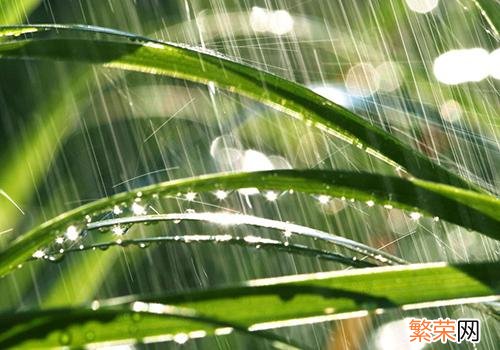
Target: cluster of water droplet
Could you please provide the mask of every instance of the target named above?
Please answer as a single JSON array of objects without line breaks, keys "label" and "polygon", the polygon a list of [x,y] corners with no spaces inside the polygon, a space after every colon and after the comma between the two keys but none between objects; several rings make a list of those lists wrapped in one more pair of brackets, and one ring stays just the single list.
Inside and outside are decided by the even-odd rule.
[{"label": "cluster of water droplet", "polygon": [[[52,262],[59,262],[67,251],[73,251],[93,249],[100,249],[104,250],[113,245],[119,245],[123,246],[134,245],[144,248],[149,247],[150,241],[144,240],[124,240],[124,237],[131,226],[137,223],[148,224],[150,217],[161,214],[153,207],[145,202],[142,192],[137,192],[135,197],[130,203],[117,203],[106,211],[91,215],[86,215],[82,220],[69,224],[56,233],[53,242],[46,247],[38,249],[32,254],[32,258],[46,260]],[[187,243],[191,242],[211,240],[217,242],[228,240],[241,241],[259,248],[262,243],[280,244],[287,247],[293,231],[285,229],[282,235],[283,240],[273,240],[249,235],[240,237],[227,235],[202,236],[196,235],[173,236],[169,239]],[[376,202],[373,198],[360,203],[353,198],[340,197],[336,198],[325,194],[311,195],[326,212],[335,213],[350,205],[364,205],[370,208],[375,206]],[[219,189],[210,193],[216,201],[228,201],[231,195],[247,197],[257,195],[269,202],[276,202],[284,196],[293,195],[293,190],[279,192],[275,191],[257,191],[250,194],[236,190],[230,191]],[[86,240],[88,233],[96,229],[102,232],[110,232],[115,238],[108,243],[92,244],[92,238]],[[190,203],[204,203],[197,192],[189,191],[182,193],[178,193],[174,196],[165,196],[165,198],[180,200]],[[145,217],[143,221],[131,221],[117,222],[113,224],[99,225],[99,223],[111,219]],[[215,223],[223,225],[235,225],[239,223],[230,215],[219,217]],[[407,213],[409,220],[418,221],[423,215],[417,211]],[[394,208],[391,204],[385,203],[382,207],[390,211]],[[146,196],[150,199],[159,200],[160,194]],[[195,213],[194,209],[188,208],[185,213]],[[171,220],[177,224],[181,222],[182,218]],[[384,263],[386,258],[375,258]],[[440,220],[435,216],[434,221]],[[163,243],[162,239],[156,243]]]}]

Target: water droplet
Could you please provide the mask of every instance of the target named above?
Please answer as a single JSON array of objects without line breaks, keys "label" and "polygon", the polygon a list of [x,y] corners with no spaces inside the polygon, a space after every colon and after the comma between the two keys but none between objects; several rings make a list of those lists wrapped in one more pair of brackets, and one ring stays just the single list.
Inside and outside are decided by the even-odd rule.
[{"label": "water droplet", "polygon": [[228,193],[226,191],[222,190],[218,190],[213,194],[215,195],[217,199],[222,200],[226,199],[228,195]]},{"label": "water droplet", "polygon": [[215,94],[216,89],[215,87],[215,83],[212,81],[211,80],[208,84],[208,86],[210,94],[213,94],[211,95]]},{"label": "water droplet", "polygon": [[71,343],[71,337],[69,333],[65,332],[61,333],[61,334],[59,338],[59,341],[61,345],[67,345]]},{"label": "water droplet", "polygon": [[142,315],[139,313],[137,312],[132,315],[132,319],[134,322],[138,322],[141,321]]},{"label": "water droplet", "polygon": [[367,206],[369,207],[373,207],[375,203],[373,200],[369,200],[367,201],[366,202]]},{"label": "water droplet", "polygon": [[214,334],[217,335],[227,335],[232,333],[234,329],[231,327],[222,327],[224,328],[219,328],[215,329]]},{"label": "water droplet", "polygon": [[44,258],[48,260],[49,262],[53,263],[57,263],[61,262],[64,258],[65,256],[62,254],[56,254],[58,255],[54,255],[48,256],[46,255]]},{"label": "water droplet", "polygon": [[383,263],[387,263],[388,261],[389,260],[381,255],[375,255],[374,258],[379,261]]},{"label": "water droplet", "polygon": [[76,226],[72,225],[66,229],[65,236],[66,236],[68,240],[74,241],[78,239],[79,235],[79,231]]},{"label": "water droplet", "polygon": [[422,215],[421,213],[415,212],[411,212],[410,215],[411,220],[416,221],[420,219]]},{"label": "water droplet", "polygon": [[134,335],[137,333],[138,329],[138,327],[134,325],[132,325],[128,327],[128,330],[129,334]]},{"label": "water droplet", "polygon": [[120,236],[124,234],[125,232],[124,228],[118,225],[114,226],[113,226],[112,230],[113,234]]},{"label": "water droplet", "polygon": [[194,192],[189,192],[185,194],[185,198],[187,201],[191,201],[195,200],[197,194]]},{"label": "water droplet", "polygon": [[32,254],[32,256],[33,258],[40,259],[44,257],[45,256],[45,252],[42,250],[38,250],[36,251]]},{"label": "water droplet", "polygon": [[207,334],[207,332],[203,330],[199,330],[197,331],[193,331],[188,334],[189,338],[194,339],[198,338],[202,338],[206,336]]},{"label": "water droplet", "polygon": [[218,242],[228,241],[232,239],[232,236],[228,234],[224,234],[226,235],[216,235],[215,237],[215,241]]},{"label": "water droplet", "polygon": [[115,215],[119,215],[119,214],[123,213],[122,209],[117,205],[116,204],[113,208],[113,212]]},{"label": "water droplet", "polygon": [[322,204],[327,204],[330,200],[330,196],[325,195],[321,195],[317,197],[317,200]]},{"label": "water droplet", "polygon": [[273,202],[274,200],[275,202],[278,197],[278,194],[276,192],[272,191],[267,191],[269,192],[266,192],[265,196],[267,200]]},{"label": "water droplet", "polygon": [[174,341],[179,344],[183,344],[187,342],[189,340],[189,336],[187,334],[183,333],[179,333],[174,336]]},{"label": "water droplet", "polygon": [[138,216],[141,215],[145,215],[147,214],[145,208],[141,205],[136,202],[134,202],[131,207],[133,214]]}]

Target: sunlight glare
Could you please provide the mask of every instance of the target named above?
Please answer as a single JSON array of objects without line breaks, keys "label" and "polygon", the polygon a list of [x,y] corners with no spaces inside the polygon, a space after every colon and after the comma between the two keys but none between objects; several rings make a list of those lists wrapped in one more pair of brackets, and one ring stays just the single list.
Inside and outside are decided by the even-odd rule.
[{"label": "sunlight glare", "polygon": [[435,60],[433,69],[435,77],[441,82],[450,85],[459,84],[469,82],[478,82],[486,78],[490,72],[490,57],[487,51],[481,48],[474,48],[470,49],[451,50],[441,55]]},{"label": "sunlight glare", "polygon": [[283,35],[293,31],[294,21],[288,11],[284,10],[278,10],[274,11],[254,6],[250,14],[250,25],[255,32],[270,32],[277,35]]},{"label": "sunlight glare", "polygon": [[431,11],[438,6],[439,0],[406,0],[406,3],[409,8],[413,11],[419,13],[427,13]]}]

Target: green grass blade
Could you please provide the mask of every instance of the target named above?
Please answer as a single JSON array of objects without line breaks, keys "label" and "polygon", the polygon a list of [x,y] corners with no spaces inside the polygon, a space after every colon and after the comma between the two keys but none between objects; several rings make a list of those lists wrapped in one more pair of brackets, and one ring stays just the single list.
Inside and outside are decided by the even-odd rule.
[{"label": "green grass blade", "polygon": [[500,2],[497,0],[471,0],[476,6],[490,28],[492,34],[496,40],[500,39],[499,29],[500,27],[500,16],[497,14],[500,13]]},{"label": "green grass blade", "polygon": [[500,263],[482,263],[463,265],[448,265],[444,263],[436,263],[389,267],[381,267],[254,280],[239,286],[178,294],[149,297],[132,296],[93,304],[93,308],[87,307],[31,311],[0,316],[0,347],[12,346],[29,348],[35,346],[39,348],[65,345],[75,347],[111,341],[147,341],[175,339],[191,334],[213,334],[218,325],[234,325],[240,329],[256,332],[300,324],[329,321],[341,317],[359,317],[368,315],[370,311],[391,308],[410,310],[424,307],[449,305],[498,300],[500,288],[497,274],[500,268]]},{"label": "green grass blade", "polygon": [[[111,247],[126,247],[130,246],[147,247],[151,244],[203,244],[232,245],[246,247],[259,247],[257,248],[273,251],[281,251],[294,254],[306,256],[328,261],[338,262],[347,266],[356,267],[372,267],[377,266],[370,262],[359,259],[354,259],[348,256],[330,251],[312,248],[304,245],[296,244],[290,244],[286,245],[282,242],[262,237],[251,236],[253,240],[249,242],[242,237],[222,237],[215,235],[178,235],[174,236],[162,236],[134,239],[124,239],[119,242],[113,241],[87,245],[82,248],[72,248],[64,250],[64,254],[81,252],[99,249],[106,250]],[[56,256],[59,254],[57,251],[51,252],[50,251],[46,254]]]},{"label": "green grass blade", "polygon": [[[318,95],[305,87],[271,74],[205,50],[201,50],[185,46],[157,41],[113,30],[86,26],[41,25],[25,27],[4,27],[0,29],[5,33],[14,30],[35,30],[33,39],[19,39],[0,44],[0,57],[46,59],[97,63],[112,67],[175,77],[211,85],[252,98],[309,123],[358,146],[395,167],[399,164],[413,175],[426,180],[445,183],[460,187],[478,189],[478,188],[447,169],[438,165],[426,156],[406,145],[385,131],[346,109]],[[89,39],[66,38],[63,33],[87,35]],[[40,33],[53,35],[48,38],[36,38]]]},{"label": "green grass blade", "polygon": [[125,192],[84,205],[62,214],[19,237],[10,246],[0,253],[0,275],[4,275],[19,264],[27,260],[35,250],[43,248],[54,240],[57,235],[64,231],[67,225],[83,222],[85,216],[111,211],[114,204],[132,203],[138,192],[145,198],[156,195],[174,195],[180,192],[201,192],[221,189],[228,190],[252,187],[273,190],[293,190],[316,194],[322,193],[338,197],[354,198],[361,201],[371,200],[380,204],[389,204],[406,210],[416,210],[483,233],[495,239],[500,239],[500,200],[490,196],[471,191],[461,190],[453,192],[451,187],[419,180],[398,178],[366,173],[355,173],[340,171],[303,170],[276,170],[261,172],[207,175],[188,179],[181,179],[143,187],[132,192]]},{"label": "green grass blade", "polygon": [[326,242],[348,249],[356,253],[361,254],[366,258],[370,258],[384,263],[393,264],[406,264],[407,262],[390,254],[349,239],[308,227],[249,215],[225,213],[199,212],[195,213],[173,213],[154,215],[143,215],[128,217],[123,217],[112,219],[92,222],[85,226],[85,230],[92,230],[112,227],[116,225],[121,226],[126,226],[138,223],[152,223],[164,221],[195,221],[220,224],[225,226],[238,225],[247,225],[261,228],[277,230],[283,232],[287,231],[300,236],[307,237]]}]

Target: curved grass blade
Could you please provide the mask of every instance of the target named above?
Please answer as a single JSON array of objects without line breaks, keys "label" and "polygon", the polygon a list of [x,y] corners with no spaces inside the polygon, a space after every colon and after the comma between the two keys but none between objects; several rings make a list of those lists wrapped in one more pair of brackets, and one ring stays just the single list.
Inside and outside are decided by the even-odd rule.
[{"label": "curved grass blade", "polygon": [[[0,57],[46,59],[69,61],[79,61],[103,64],[107,66],[148,73],[165,75],[211,85],[252,98],[306,122],[361,148],[398,169],[402,166],[410,173],[422,179],[483,191],[454,173],[434,162],[426,156],[406,145],[382,129],[373,125],[359,116],[300,85],[266,72],[232,60],[214,52],[190,47],[184,45],[162,42],[110,29],[77,25],[70,26],[58,25],[0,27],[0,31],[7,33],[13,30],[33,30],[34,39],[19,39],[0,44]],[[62,34],[69,33],[92,36],[88,39],[74,38],[67,38]],[[35,38],[40,33],[54,35],[54,38]]]},{"label": "curved grass blade", "polygon": [[[249,215],[226,213],[199,212],[197,213],[174,213],[154,215],[148,215],[116,218],[89,223],[85,228],[89,230],[115,226],[116,225],[127,225],[137,223],[150,223],[164,221],[179,221],[183,220],[192,221],[199,221],[220,224],[224,226],[231,225],[248,225],[282,231],[325,241],[348,249],[354,252],[376,260],[379,262],[393,264],[406,264],[407,262],[397,257],[385,252],[346,238],[308,227]],[[251,242],[252,238],[243,238]]]},{"label": "curved grass blade", "polygon": [[129,192],[125,192],[84,205],[62,214],[20,236],[8,247],[0,253],[0,275],[4,275],[21,263],[25,261],[38,249],[52,242],[60,232],[65,230],[67,225],[82,221],[84,216],[110,211],[114,204],[131,203],[140,191],[143,198],[156,195],[174,195],[180,192],[226,190],[254,187],[272,190],[294,190],[314,194],[323,193],[338,197],[343,196],[363,201],[373,201],[380,204],[389,204],[406,210],[420,210],[425,214],[432,215],[456,224],[479,231],[492,238],[500,240],[500,200],[491,196],[439,184],[435,184],[421,180],[399,178],[367,173],[356,173],[341,171],[304,170],[276,170],[260,172],[206,175],[193,178],[176,180],[148,186]]},{"label": "curved grass blade", "polygon": [[[365,259],[372,259],[377,265],[392,264],[407,264],[406,261],[380,250],[375,249],[357,242],[314,229],[293,224],[245,215],[232,216],[228,213],[185,213],[175,214],[171,213],[166,215],[156,216],[145,216],[123,217],[117,219],[96,221],[84,226],[81,231],[86,231],[111,227],[121,227],[126,232],[132,223],[144,222],[145,223],[166,220],[198,220],[208,222],[223,223],[225,227],[230,224],[235,225],[253,225],[311,237],[345,247],[360,255],[353,257],[345,257],[334,253],[317,251],[303,245],[300,250],[289,242],[287,247],[281,242],[268,239],[263,239],[253,236],[246,236],[234,242],[249,247],[257,245],[265,249],[276,249],[288,251],[292,250],[296,253],[326,259],[336,259],[345,264],[357,267],[366,267]],[[102,269],[109,269],[117,251],[93,256],[91,266],[95,263],[105,266],[92,273],[88,269],[88,264],[78,264],[64,279],[63,283],[57,282],[52,287],[53,292],[47,297],[43,299],[43,304],[50,307],[64,305],[78,305],[94,297],[97,286],[101,283],[104,276]],[[58,261],[66,255],[67,249],[62,255],[57,252],[62,246],[58,245],[45,250],[44,260],[48,261]],[[79,285],[83,279],[85,286],[91,287],[83,289],[76,288],[73,293],[68,293],[65,285]],[[229,235],[219,235],[213,237],[218,244],[232,242],[225,242]],[[211,236],[183,236],[194,242]],[[127,244],[123,236],[118,238],[123,246]],[[182,236],[175,236],[174,240],[178,238],[177,243],[182,242]],[[373,263],[368,263],[368,266],[373,266]],[[173,237],[163,237],[167,239]]]},{"label": "curved grass blade", "polygon": [[[110,247],[120,247],[137,246],[141,248],[149,247],[152,244],[177,244],[181,243],[188,244],[205,244],[207,243],[221,245],[233,245],[245,247],[251,246],[272,251],[279,251],[306,256],[329,261],[341,263],[348,266],[357,267],[374,267],[376,265],[361,259],[356,259],[337,253],[319,249],[312,248],[304,245],[290,243],[287,245],[280,241],[256,236],[236,237],[228,235],[178,235],[174,236],[162,236],[134,239],[125,239],[118,241],[112,241],[87,245],[82,247],[66,249],[63,254],[74,253],[98,249],[102,250],[106,250]],[[47,256],[55,256],[62,255],[57,251],[52,252],[48,251]],[[37,260],[33,257],[32,260]]]},{"label": "curved grass blade", "polygon": [[[342,318],[367,316],[370,311],[392,308],[400,308],[404,310],[498,300],[500,289],[497,273],[500,268],[500,262],[459,265],[449,265],[441,263],[371,268],[280,277],[250,281],[238,286],[178,294],[149,297],[130,296],[93,304],[93,308],[86,307],[24,312],[0,316],[0,346],[30,347],[36,344],[38,348],[66,345],[76,347],[114,341],[131,341],[149,339],[174,339],[181,332],[185,341],[189,334],[210,334],[217,333],[213,326],[198,321],[212,319],[214,323],[234,325],[240,329],[256,332],[295,325],[329,321]],[[172,317],[173,311],[180,311],[193,319]]]},{"label": "curved grass blade", "polygon": [[[253,333],[246,328],[207,317],[199,316],[194,310],[156,303],[135,302],[128,305],[124,305],[120,308],[109,308],[98,310],[94,307],[75,309],[54,309],[46,311],[36,312],[39,317],[30,322],[32,315],[28,312],[13,316],[19,323],[24,322],[23,326],[4,322],[6,318],[0,315],[0,324],[4,326],[0,335],[0,342],[1,346],[32,349],[37,349],[66,347],[79,348],[86,345],[91,348],[108,347],[118,345],[134,345],[139,342],[145,344],[172,341],[182,344],[191,339],[203,338],[208,335],[226,335],[235,331],[257,336],[272,342],[273,346],[280,349],[307,349],[268,331]],[[78,331],[74,330],[75,325],[84,325],[85,329]],[[102,322],[107,323],[103,333],[100,324],[95,322]],[[66,331],[52,332],[55,326]],[[136,327],[146,327],[145,331]],[[88,327],[89,323],[97,327]],[[20,342],[20,337],[26,338]],[[110,323],[112,328],[107,327]]]}]

